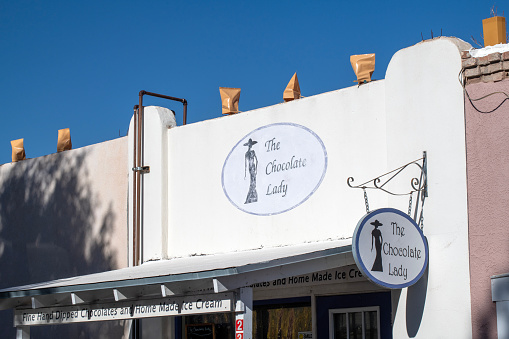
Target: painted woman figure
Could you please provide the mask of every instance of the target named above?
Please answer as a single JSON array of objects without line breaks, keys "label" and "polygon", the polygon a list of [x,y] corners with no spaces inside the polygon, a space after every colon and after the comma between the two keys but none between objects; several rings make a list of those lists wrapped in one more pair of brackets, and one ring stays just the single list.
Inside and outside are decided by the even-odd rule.
[{"label": "painted woman figure", "polygon": [[371,252],[373,249],[373,244],[374,242],[376,253],[376,257],[372,268],[371,271],[378,271],[383,272],[382,258],[381,249],[383,241],[382,233],[381,232],[378,228],[378,227],[384,225],[377,220],[374,220],[376,221],[370,223],[375,227],[371,232],[372,236],[372,245]]},{"label": "painted woman figure", "polygon": [[257,169],[258,161],[254,150],[251,149],[253,145],[257,143],[257,141],[254,141],[250,138],[248,142],[243,145],[249,147],[245,155],[245,180],[246,178],[246,172],[249,167],[250,179],[250,184],[248,193],[246,199],[245,204],[251,203],[253,202],[257,202],[256,181]]}]

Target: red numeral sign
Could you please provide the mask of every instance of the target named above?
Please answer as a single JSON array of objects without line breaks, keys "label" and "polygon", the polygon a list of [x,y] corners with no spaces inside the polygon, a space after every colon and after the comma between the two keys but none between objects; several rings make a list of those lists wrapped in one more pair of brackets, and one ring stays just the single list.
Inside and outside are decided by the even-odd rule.
[{"label": "red numeral sign", "polygon": [[[241,319],[237,319],[236,322],[236,331],[243,331],[243,320]],[[237,335],[237,339],[239,339],[238,334]],[[242,339],[242,334],[240,338],[241,339]]]},{"label": "red numeral sign", "polygon": [[243,339],[243,333],[236,333],[236,339]]}]

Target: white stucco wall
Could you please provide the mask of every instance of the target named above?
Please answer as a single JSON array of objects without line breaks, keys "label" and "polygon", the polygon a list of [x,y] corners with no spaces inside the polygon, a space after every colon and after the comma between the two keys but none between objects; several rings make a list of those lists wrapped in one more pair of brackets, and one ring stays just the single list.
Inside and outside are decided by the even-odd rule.
[{"label": "white stucco wall", "polygon": [[[358,220],[365,212],[362,191],[350,189],[345,182],[352,175],[358,180],[367,180],[386,168],[384,93],[384,81],[378,81],[359,87],[353,87],[235,115],[168,130],[169,168],[169,212],[168,253],[170,257],[194,254],[225,252],[272,246],[286,245],[335,238],[350,238]],[[269,216],[259,216],[246,213],[238,209],[227,199],[221,184],[221,174],[224,162],[234,145],[250,132],[262,126],[281,122],[289,122],[305,126],[318,135],[322,139],[328,154],[328,167],[321,185],[311,197],[299,206],[285,213]],[[373,195],[372,206],[385,206],[386,195]],[[368,166],[362,166],[363,158],[370,158]],[[262,187],[257,194],[264,194]]]},{"label": "white stucco wall", "polygon": [[[122,268],[127,266],[127,174],[125,170],[127,159],[127,139],[125,137],[81,148],[0,166],[0,287],[17,286]],[[123,324],[115,321],[92,324],[75,324],[63,326],[48,326],[34,327],[31,331],[33,338],[77,338],[81,336],[98,338],[104,332],[114,337],[123,333]],[[1,337],[13,339],[16,335],[11,311],[0,311],[0,327]]]},{"label": "white stucco wall", "polygon": [[[461,66],[460,50],[469,49],[469,45],[457,39],[442,38],[424,42],[397,52],[390,62],[386,75],[387,146],[389,168],[395,167],[404,159],[410,160],[420,156],[419,152],[428,151],[428,185],[429,195],[424,206],[424,232],[429,244],[429,277],[426,294],[419,297],[419,289],[403,289],[399,300],[394,326],[394,338],[408,338],[412,328],[419,327],[414,338],[433,338],[444,337],[471,338],[468,239],[464,110],[462,87],[457,79]],[[414,322],[420,308],[419,301],[425,296],[425,307],[420,325]],[[398,199],[390,197],[389,204],[394,205],[398,203]],[[414,294],[407,301],[407,292]],[[413,319],[408,319],[407,314],[413,314]]]},{"label": "white stucco wall", "polygon": [[[142,164],[150,167],[150,173],[141,174],[141,186],[142,192],[141,207],[141,223],[142,261],[158,260],[167,257],[167,233],[169,228],[168,219],[168,162],[169,156],[167,147],[168,129],[177,126],[173,111],[166,108],[154,106],[146,106],[144,110],[143,138],[142,143],[145,150],[142,154]],[[128,147],[129,153],[127,167],[129,175],[129,196],[130,216],[128,221],[129,225],[129,262],[132,263],[133,254],[133,226],[132,212],[133,200],[133,145],[134,139],[133,120],[131,118],[128,135]]]},{"label": "white stucco wall", "polygon": [[[234,115],[170,129],[163,115],[146,113],[145,126],[152,126],[145,138],[145,165],[151,166],[151,173],[144,176],[144,215],[151,217],[144,219],[144,261],[163,258],[236,251],[264,247],[290,245],[304,242],[351,237],[358,221],[366,213],[362,191],[349,188],[345,182],[351,175],[358,184],[417,159],[426,151],[428,156],[428,184],[429,196],[424,207],[424,233],[429,243],[430,253],[428,278],[413,287],[393,292],[394,338],[471,337],[465,143],[464,109],[462,89],[457,77],[461,66],[460,51],[469,48],[468,44],[453,38],[438,38],[402,50],[395,54],[388,68],[386,79]],[[322,140],[328,154],[328,167],[322,183],[311,197],[299,206],[284,213],[268,216],[260,216],[242,212],[228,200],[222,188],[221,175],[224,163],[233,147],[249,133],[263,126],[284,122],[302,125],[316,133]],[[404,211],[408,210],[408,197],[394,197],[381,192],[368,191],[370,209],[393,207]],[[394,181],[391,190],[408,192],[411,178],[419,176],[415,168]]]},{"label": "white stucco wall", "polygon": [[[15,264],[20,268],[31,270],[29,275],[11,272],[21,280],[9,284],[26,284],[64,277],[126,267],[127,265],[127,176],[125,170],[127,158],[127,138],[120,138],[81,148],[48,155],[15,163],[8,163],[0,166],[0,261],[11,251],[18,254],[17,259],[27,259],[22,253],[28,251],[28,262]],[[47,265],[52,259],[64,263],[67,271],[59,272],[62,267],[56,266],[48,271]],[[0,273],[0,279],[5,287],[9,285],[7,277]],[[14,265],[13,260],[8,259],[9,264]],[[58,252],[62,255],[53,258]],[[16,244],[24,244],[19,248]]]}]

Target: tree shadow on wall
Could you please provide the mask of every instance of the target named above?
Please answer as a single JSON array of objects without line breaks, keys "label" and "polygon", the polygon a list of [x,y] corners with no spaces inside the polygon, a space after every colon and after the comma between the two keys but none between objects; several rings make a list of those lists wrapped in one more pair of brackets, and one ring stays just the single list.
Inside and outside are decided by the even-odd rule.
[{"label": "tree shadow on wall", "polygon": [[[110,246],[113,235],[115,214],[110,205],[97,221],[94,213],[101,203],[91,188],[89,174],[84,163],[88,153],[83,150],[54,154],[0,167],[0,288],[22,285],[109,270],[116,267],[115,254]],[[31,333],[36,338],[68,338],[101,337],[101,333],[108,332],[104,325],[114,332],[123,332],[118,323],[104,323],[33,327]],[[12,311],[1,311],[0,316],[0,329],[5,337],[15,337],[15,330],[12,326]]]}]

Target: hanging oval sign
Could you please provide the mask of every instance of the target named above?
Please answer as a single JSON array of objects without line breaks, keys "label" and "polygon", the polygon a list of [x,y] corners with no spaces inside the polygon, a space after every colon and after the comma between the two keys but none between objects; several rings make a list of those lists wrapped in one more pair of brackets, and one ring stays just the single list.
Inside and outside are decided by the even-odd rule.
[{"label": "hanging oval sign", "polygon": [[352,247],[353,255],[358,267],[367,278],[384,287],[395,289],[404,288],[415,284],[423,274],[428,265],[428,244],[420,228],[408,215],[401,211],[391,208],[382,208],[366,214],[358,223],[353,236]]},{"label": "hanging oval sign", "polygon": [[256,215],[273,215],[288,211],[298,206],[308,199],[316,190],[323,180],[327,167],[327,155],[325,147],[321,139],[311,130],[303,126],[290,123],[277,123],[258,128],[245,136],[234,146],[225,160],[222,172],[222,186],[225,194],[233,205],[244,212]]}]

